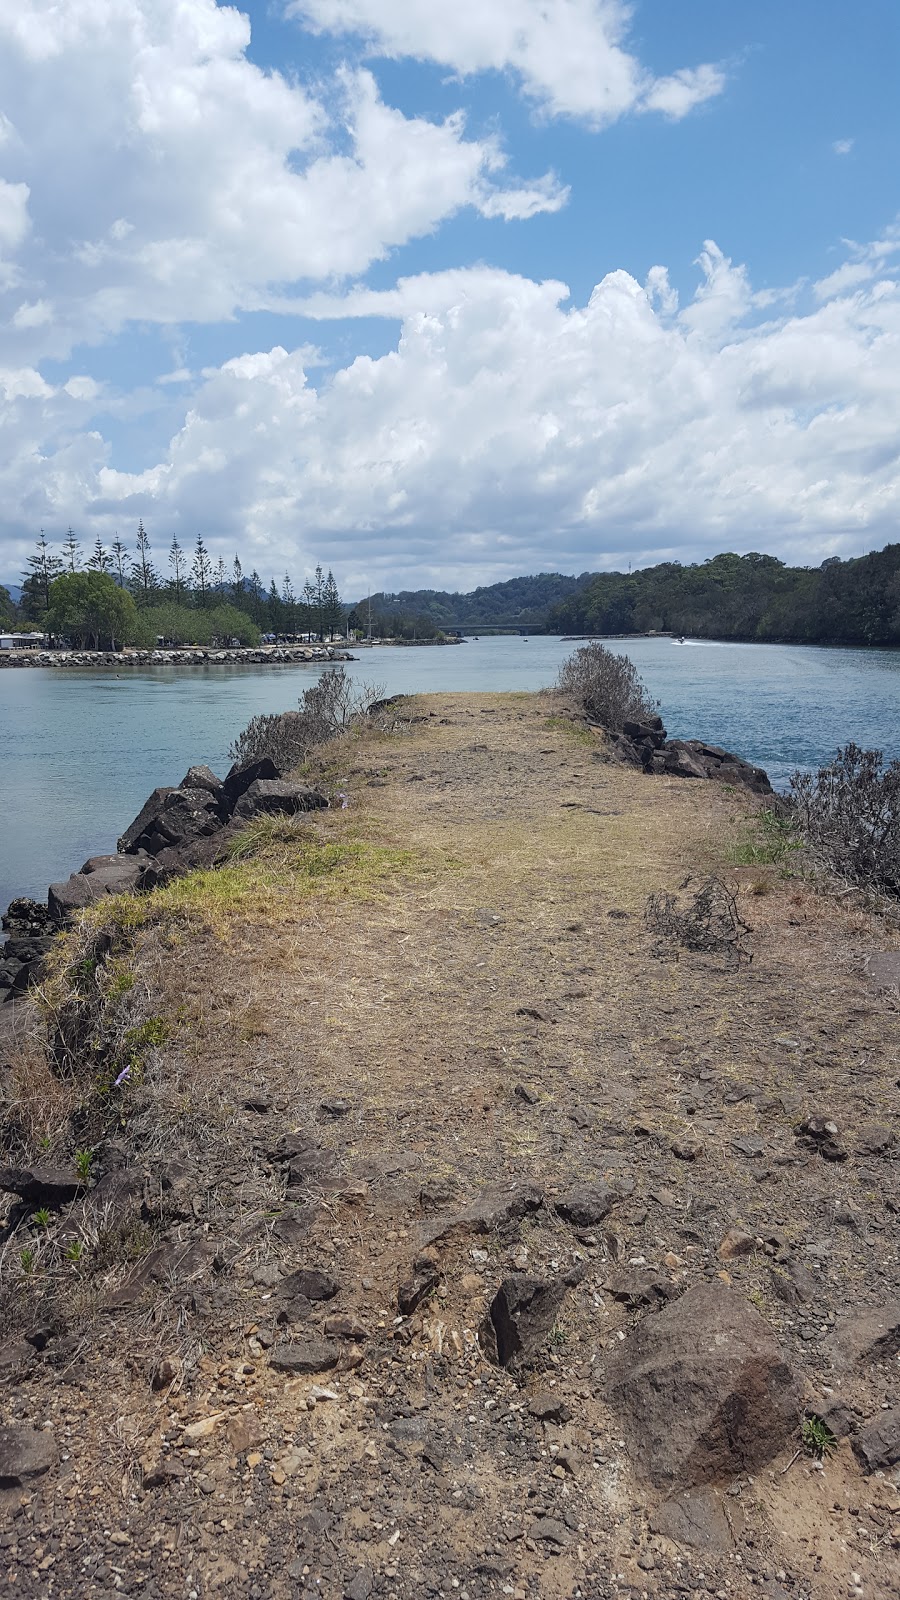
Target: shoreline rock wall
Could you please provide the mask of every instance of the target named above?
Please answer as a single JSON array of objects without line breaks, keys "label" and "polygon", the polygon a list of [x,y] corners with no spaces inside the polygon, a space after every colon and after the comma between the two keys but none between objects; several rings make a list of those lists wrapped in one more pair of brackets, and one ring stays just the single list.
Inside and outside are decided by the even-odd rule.
[{"label": "shoreline rock wall", "polygon": [[118,841],[116,854],[92,857],[66,880],[49,885],[46,905],[27,898],[13,899],[1,920],[6,939],[0,951],[0,1004],[17,998],[39,979],[55,936],[80,911],[108,894],[145,892],[201,866],[213,866],[224,860],[233,837],[257,816],[295,813],[327,808],[329,799],[318,790],[289,782],[269,759],[233,767],[223,782],[206,766],[191,767],[177,787],[157,787]]},{"label": "shoreline rock wall", "polygon": [[656,716],[645,722],[625,721],[621,733],[602,729],[612,749],[615,759],[625,765],[640,767],[647,773],[680,777],[713,779],[747,789],[758,796],[769,796],[775,794],[765,769],[755,766],[735,754],[700,740],[669,740],[661,718]]},{"label": "shoreline rock wall", "polygon": [[144,650],[112,652],[38,650],[0,651],[0,668],[65,667],[114,668],[118,669],[151,666],[265,665],[347,661],[356,659],[350,652],[329,646],[286,646],[280,647],[238,648],[216,650],[196,648]]}]

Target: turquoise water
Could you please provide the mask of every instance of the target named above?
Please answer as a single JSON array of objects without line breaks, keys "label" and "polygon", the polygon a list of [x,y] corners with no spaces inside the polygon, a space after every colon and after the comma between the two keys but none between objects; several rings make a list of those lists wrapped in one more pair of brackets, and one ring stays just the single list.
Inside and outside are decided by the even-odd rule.
[{"label": "turquoise water", "polygon": [[[177,783],[189,765],[203,761],[223,773],[232,739],[255,713],[290,709],[321,670],[319,666],[269,668],[152,669],[121,673],[42,669],[0,670],[0,907],[17,893],[43,897],[48,883],[67,875],[92,854],[109,851],[155,785]],[[725,645],[645,639],[609,643],[631,657],[660,705],[670,735],[700,737],[732,749],[767,769],[775,785],[783,785],[792,769],[819,765],[850,739],[900,757],[900,654],[760,645]],[[557,639],[507,637],[441,648],[378,648],[362,651],[349,669],[356,677],[383,685],[385,692],[534,689],[552,684],[561,662],[577,645]]]}]

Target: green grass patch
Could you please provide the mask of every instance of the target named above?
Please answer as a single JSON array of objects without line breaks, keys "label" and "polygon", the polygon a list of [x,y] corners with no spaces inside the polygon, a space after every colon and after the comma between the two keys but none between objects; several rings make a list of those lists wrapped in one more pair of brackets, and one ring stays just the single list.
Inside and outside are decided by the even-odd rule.
[{"label": "green grass patch", "polygon": [[[345,831],[333,838],[301,819],[273,816],[252,822],[234,841],[227,861],[219,867],[194,871],[144,895],[122,895],[105,899],[84,912],[82,926],[107,935],[130,935],[145,927],[182,922],[201,924],[223,934],[233,918],[264,918],[268,923],[288,920],[298,900],[314,895],[330,898],[364,900],[379,897],[388,881],[413,870],[418,860],[411,851],[372,843],[362,835]],[[115,984],[125,989],[127,977],[120,967]]]},{"label": "green grass patch", "polygon": [[733,866],[756,866],[775,865],[787,869],[794,853],[802,848],[803,842],[791,819],[780,815],[772,809],[766,808],[758,812],[742,839],[728,848],[727,856]]},{"label": "green grass patch", "polygon": [[577,743],[586,744],[596,744],[596,736],[585,726],[576,722],[570,718],[558,715],[550,715],[543,720],[543,727],[550,731],[561,732]]}]

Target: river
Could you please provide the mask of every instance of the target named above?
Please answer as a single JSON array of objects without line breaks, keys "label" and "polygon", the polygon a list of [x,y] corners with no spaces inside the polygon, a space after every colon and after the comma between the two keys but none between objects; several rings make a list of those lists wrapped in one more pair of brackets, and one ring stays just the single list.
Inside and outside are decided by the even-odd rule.
[{"label": "river", "polygon": [[[37,669],[0,669],[0,907],[20,893],[43,899],[48,883],[67,876],[92,854],[108,852],[155,785],[177,783],[191,763],[206,763],[221,773],[227,768],[229,743],[254,714],[293,708],[321,667],[286,666],[105,671]],[[783,787],[794,768],[819,766],[850,739],[900,757],[900,653],[853,650],[638,639],[608,643],[631,656],[660,707],[670,735],[713,741],[766,768],[776,786]],[[552,685],[561,662],[577,645],[557,637],[474,639],[453,647],[363,649],[347,670],[388,693],[457,690],[531,690]]]}]

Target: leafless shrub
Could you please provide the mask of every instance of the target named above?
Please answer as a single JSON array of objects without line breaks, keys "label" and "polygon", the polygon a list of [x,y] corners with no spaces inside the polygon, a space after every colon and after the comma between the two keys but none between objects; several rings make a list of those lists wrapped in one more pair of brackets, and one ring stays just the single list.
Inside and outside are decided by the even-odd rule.
[{"label": "leafless shrub", "polygon": [[824,869],[851,883],[895,897],[900,896],[900,759],[885,764],[883,753],[850,744],[839,750],[834,761],[813,774],[795,773],[790,782],[795,815],[812,855]]},{"label": "leafless shrub", "polygon": [[561,666],[557,683],[558,690],[577,705],[586,715],[610,731],[620,731],[626,721],[644,722],[658,713],[658,703],[652,699],[630,658],[614,653],[596,640],[576,650]]},{"label": "leafless shrub", "polygon": [[[730,961],[751,960],[752,956],[747,946],[747,936],[750,930],[739,914],[734,896],[719,877],[710,876],[694,891],[681,900],[675,895],[665,892],[649,896],[645,911],[645,923],[661,942],[676,943],[691,951],[724,956]],[[692,881],[689,877],[680,886],[681,893],[688,890]]]},{"label": "leafless shrub", "polygon": [[288,771],[304,762],[313,748],[347,732],[367,715],[370,707],[384,701],[384,686],[355,683],[342,665],[325,669],[317,682],[302,694],[297,711],[254,717],[235,741],[230,750],[231,759],[241,764],[269,757],[281,771]]}]

